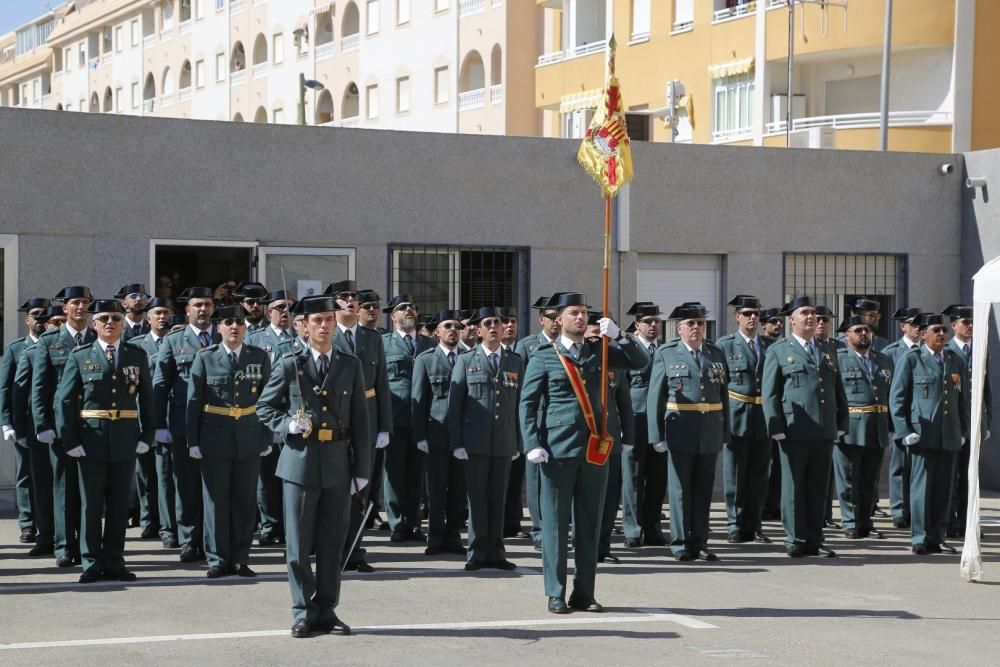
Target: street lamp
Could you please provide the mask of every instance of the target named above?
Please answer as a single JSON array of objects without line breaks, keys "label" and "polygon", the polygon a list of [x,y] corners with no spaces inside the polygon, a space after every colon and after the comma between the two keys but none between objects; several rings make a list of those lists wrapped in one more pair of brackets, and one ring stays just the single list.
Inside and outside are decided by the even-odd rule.
[{"label": "street lamp", "polygon": [[322,91],[325,87],[321,82],[311,79],[306,79],[304,73],[300,73],[299,80],[299,112],[298,125],[306,125],[305,110],[305,101],[306,87],[315,91]]}]

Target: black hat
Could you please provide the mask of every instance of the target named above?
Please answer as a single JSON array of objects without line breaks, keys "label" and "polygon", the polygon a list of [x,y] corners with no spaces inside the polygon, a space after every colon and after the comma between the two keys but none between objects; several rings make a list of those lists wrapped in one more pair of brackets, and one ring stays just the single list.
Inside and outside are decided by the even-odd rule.
[{"label": "black hat", "polygon": [[835,314],[827,305],[817,305],[815,308],[817,316],[826,316],[831,318],[835,318]]},{"label": "black hat", "polygon": [[377,302],[381,300],[381,298],[374,290],[367,289],[363,290],[360,290],[357,295],[357,299],[359,304],[364,303]]},{"label": "black hat", "polygon": [[518,319],[518,313],[516,309],[512,308],[505,307],[500,309],[501,316],[508,319]]},{"label": "black hat", "polygon": [[460,321],[467,321],[474,317],[478,311],[478,309],[464,309],[456,311],[460,316]]},{"label": "black hat", "polygon": [[51,302],[50,299],[42,297],[33,297],[28,299],[25,303],[18,307],[17,312],[27,312],[33,309],[40,308],[48,308]]},{"label": "black hat", "polygon": [[230,318],[246,318],[246,311],[238,304],[228,304],[219,307],[214,312],[212,317],[213,321],[221,321]]},{"label": "black hat", "polygon": [[49,305],[44,313],[36,317],[36,320],[42,321],[46,321],[53,317],[64,317],[65,315],[64,311],[61,305]]},{"label": "black hat", "polygon": [[913,325],[921,329],[925,328],[932,325],[936,325],[945,324],[945,315],[932,313],[920,313],[914,318]]},{"label": "black hat", "polygon": [[355,280],[342,280],[329,285],[324,292],[324,295],[330,295],[335,296],[340,293],[345,292],[359,292],[359,289]]},{"label": "black hat", "polygon": [[484,319],[493,317],[502,318],[502,309],[498,307],[490,306],[478,308],[469,319],[469,323],[476,324]]},{"label": "black hat", "polygon": [[263,299],[267,297],[269,292],[267,288],[262,284],[258,282],[240,282],[233,292],[233,295],[241,299],[250,298]]},{"label": "black hat", "polygon": [[854,315],[845,318],[838,328],[838,332],[844,333],[854,326],[859,325],[863,325],[868,326],[868,321],[862,316],[858,315]]},{"label": "black hat", "polygon": [[954,304],[949,306],[942,311],[942,315],[948,316],[952,322],[965,318],[973,318],[973,307],[961,304]]},{"label": "black hat", "polygon": [[795,298],[783,306],[780,314],[787,316],[790,316],[796,310],[803,307],[816,307],[811,297],[807,296],[801,296]]},{"label": "black hat", "polygon": [[71,286],[64,288],[57,293],[54,298],[55,299],[64,301],[76,298],[84,298],[93,300],[93,296],[89,287],[83,286]]},{"label": "black hat", "polygon": [[703,319],[707,317],[707,309],[699,302],[686,302],[674,308],[667,319],[674,320],[697,319]]},{"label": "black hat", "polygon": [[603,313],[598,311],[588,311],[588,320],[587,322],[588,326],[595,325],[599,324],[599,320],[603,318]]},{"label": "black hat", "polygon": [[172,299],[163,297],[152,297],[143,309],[146,312],[156,308],[167,308],[175,311],[174,303]]},{"label": "black hat", "polygon": [[146,286],[141,283],[137,283],[133,284],[127,284],[120,288],[113,296],[120,299],[124,298],[131,293],[138,293],[147,294]]},{"label": "black hat", "polygon": [[178,325],[187,325],[188,323],[186,316],[182,313],[174,313],[171,317],[169,325],[172,328]]},{"label": "black hat", "polygon": [[531,307],[532,309],[543,310],[546,308],[546,305],[550,297],[546,296],[538,297]]},{"label": "black hat", "polygon": [[208,287],[188,287],[175,298],[175,303],[185,307],[189,300],[199,298],[213,299],[213,290]]},{"label": "black hat", "polygon": [[422,327],[426,327],[434,323],[434,315],[427,314],[425,315],[419,315],[417,318],[417,324]]},{"label": "black hat", "polygon": [[856,313],[867,311],[879,311],[881,306],[880,302],[876,300],[863,297],[858,297],[851,305],[851,309]]},{"label": "black hat", "polygon": [[315,313],[336,311],[342,309],[336,302],[332,296],[322,295],[315,295],[305,297],[294,304],[291,313],[307,315]]},{"label": "black hat", "polygon": [[382,310],[383,313],[392,313],[395,309],[401,305],[407,304],[411,305],[416,309],[415,303],[410,295],[406,294],[401,294],[393,297]]},{"label": "black hat", "polygon": [[439,311],[436,315],[432,317],[431,323],[436,325],[446,321],[457,321],[461,322],[463,318],[463,313],[466,311],[446,309]]},{"label": "black hat", "polygon": [[283,290],[274,290],[269,293],[266,298],[267,303],[269,304],[275,301],[283,300],[294,301],[294,297],[292,291],[281,289]]},{"label": "black hat", "polygon": [[586,298],[582,293],[568,292],[559,292],[552,295],[547,304],[547,308],[553,308],[559,310],[572,306],[577,306],[590,307],[586,303]]},{"label": "black hat", "polygon": [[625,333],[630,334],[631,334],[635,333],[636,329],[636,322],[632,322],[625,330]]},{"label": "black hat", "polygon": [[892,319],[896,321],[900,321],[907,322],[911,320],[920,313],[920,309],[916,307],[910,307],[908,308],[900,308],[893,314]]},{"label": "black hat", "polygon": [[645,317],[660,317],[661,313],[659,308],[655,303],[647,301],[643,301],[639,302],[635,302],[626,313],[626,315],[633,315],[637,320]]},{"label": "black hat", "polygon": [[750,295],[741,295],[734,296],[734,298],[727,304],[737,309],[742,308],[760,309],[760,301],[757,297]]},{"label": "black hat", "polygon": [[782,316],[782,309],[778,308],[768,308],[766,309],[762,309],[759,317],[759,321],[764,322],[774,318]]},{"label": "black hat", "polygon": [[97,300],[92,300],[88,308],[87,312],[92,313],[100,313],[104,312],[117,313],[125,313],[124,307],[119,300],[109,299],[95,299]]}]

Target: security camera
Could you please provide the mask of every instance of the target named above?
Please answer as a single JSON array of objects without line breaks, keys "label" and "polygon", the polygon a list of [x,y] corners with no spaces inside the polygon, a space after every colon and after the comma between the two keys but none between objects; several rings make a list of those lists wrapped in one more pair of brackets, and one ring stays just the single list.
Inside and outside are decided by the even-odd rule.
[{"label": "security camera", "polygon": [[987,186],[987,178],[981,176],[979,177],[968,177],[966,180],[966,187],[971,189],[974,188],[981,188]]},{"label": "security camera", "polygon": [[954,169],[954,165],[951,163],[942,163],[938,168],[939,174],[943,175],[947,175],[953,173]]}]

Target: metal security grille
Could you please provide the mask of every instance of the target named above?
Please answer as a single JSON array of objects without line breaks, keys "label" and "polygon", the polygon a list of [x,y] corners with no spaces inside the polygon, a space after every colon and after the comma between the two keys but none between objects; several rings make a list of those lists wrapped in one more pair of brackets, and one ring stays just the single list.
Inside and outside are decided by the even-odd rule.
[{"label": "metal security grille", "polygon": [[824,304],[830,307],[840,320],[847,312],[845,305],[862,296],[880,301],[883,317],[878,328],[881,335],[894,339],[890,317],[897,308],[904,307],[908,304],[907,256],[900,254],[784,253],[783,289],[786,301],[800,295],[811,295],[818,304]]},{"label": "metal security grille", "polygon": [[389,281],[391,295],[409,293],[418,305],[422,313],[431,314],[446,308],[466,309],[492,305],[516,308],[522,322],[527,323],[528,298],[529,252],[526,248],[504,247],[437,246],[392,245],[389,249]]}]

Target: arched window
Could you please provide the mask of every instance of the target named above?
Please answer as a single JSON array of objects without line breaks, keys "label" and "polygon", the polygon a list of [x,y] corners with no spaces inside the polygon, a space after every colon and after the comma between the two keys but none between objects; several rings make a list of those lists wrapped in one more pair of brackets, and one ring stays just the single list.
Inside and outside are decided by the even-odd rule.
[{"label": "arched window", "polygon": [[161,92],[162,96],[168,96],[174,94],[175,86],[170,67],[166,67],[161,80]]},{"label": "arched window", "polygon": [[107,87],[104,93],[103,99],[102,112],[111,112],[113,109],[113,93],[111,88]]},{"label": "arched window", "polygon": [[478,51],[472,50],[466,56],[462,64],[460,78],[459,88],[460,92],[468,92],[485,88],[485,73],[483,61]]},{"label": "arched window", "polygon": [[265,107],[261,106],[256,109],[253,123],[267,123],[268,117],[267,111]]},{"label": "arched window", "polygon": [[360,33],[360,22],[359,11],[356,4],[352,1],[345,6],[342,24],[342,29],[341,33],[343,37],[346,37]]},{"label": "arched window", "polygon": [[236,72],[244,70],[246,67],[246,56],[244,47],[241,41],[237,41],[233,47],[231,56],[230,69],[231,72]]},{"label": "arched window", "polygon": [[181,67],[179,81],[179,87],[182,91],[191,87],[191,64],[189,60],[185,60]]},{"label": "arched window", "polygon": [[332,96],[328,89],[324,89],[319,95],[317,99],[315,123],[319,125],[325,124],[334,121],[334,112]]},{"label": "arched window", "polygon": [[254,41],[253,52],[253,64],[256,65],[267,63],[268,59],[268,47],[266,39],[263,34],[258,34]]},{"label": "arched window", "polygon": [[359,115],[359,91],[357,86],[354,82],[350,82],[345,88],[342,100],[342,110],[341,114],[343,119],[357,118]]}]

